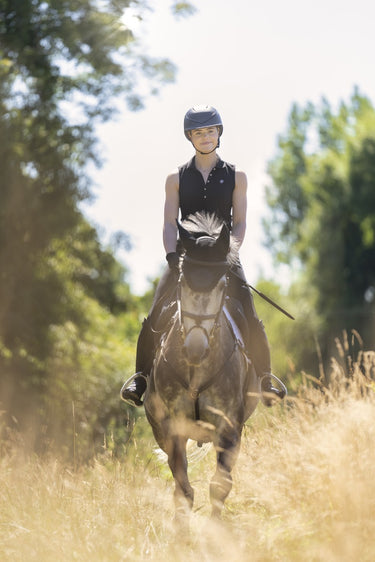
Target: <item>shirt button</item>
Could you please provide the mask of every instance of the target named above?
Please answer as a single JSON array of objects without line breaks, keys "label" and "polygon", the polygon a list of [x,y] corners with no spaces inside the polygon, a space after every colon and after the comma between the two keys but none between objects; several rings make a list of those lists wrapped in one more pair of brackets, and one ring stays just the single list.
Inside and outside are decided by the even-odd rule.
[{"label": "shirt button", "polygon": [[204,195],[204,199],[208,198],[206,197],[208,196]]}]

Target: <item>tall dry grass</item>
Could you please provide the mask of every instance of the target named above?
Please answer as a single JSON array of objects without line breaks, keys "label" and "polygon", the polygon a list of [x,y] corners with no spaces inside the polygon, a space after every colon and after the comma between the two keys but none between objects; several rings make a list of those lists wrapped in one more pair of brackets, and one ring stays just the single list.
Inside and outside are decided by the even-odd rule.
[{"label": "tall dry grass", "polygon": [[[137,436],[137,428],[125,462],[112,459],[108,451],[91,466],[74,471],[54,458],[25,458],[18,446],[9,446],[1,458],[0,475],[0,560],[5,561],[85,561],[100,562],[149,560],[154,561],[326,561],[374,561],[375,557],[375,391],[374,383],[375,354],[370,352],[362,361],[366,366],[367,377],[360,371],[357,363],[352,364],[350,376],[339,363],[333,365],[330,387],[317,380],[313,385],[308,376],[294,398],[289,398],[286,405],[267,410],[260,406],[245,429],[240,457],[234,471],[234,487],[227,501],[222,523],[214,525],[209,522],[208,483],[214,468],[213,451],[189,469],[196,492],[195,509],[192,516],[190,537],[176,538],[173,529],[173,483],[166,467],[150,451],[154,442]],[[137,426],[143,431],[147,421],[140,419]]]}]

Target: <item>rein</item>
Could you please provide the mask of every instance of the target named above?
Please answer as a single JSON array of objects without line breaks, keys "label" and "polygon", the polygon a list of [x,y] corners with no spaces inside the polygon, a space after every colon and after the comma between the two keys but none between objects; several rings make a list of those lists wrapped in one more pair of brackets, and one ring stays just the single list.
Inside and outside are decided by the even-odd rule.
[{"label": "rein", "polygon": [[183,260],[189,263],[190,263],[198,265],[214,267],[221,267],[226,266],[230,267],[228,261],[224,260],[225,261],[211,261],[213,262],[208,261],[198,260],[194,258],[192,258],[186,255],[184,255]]}]

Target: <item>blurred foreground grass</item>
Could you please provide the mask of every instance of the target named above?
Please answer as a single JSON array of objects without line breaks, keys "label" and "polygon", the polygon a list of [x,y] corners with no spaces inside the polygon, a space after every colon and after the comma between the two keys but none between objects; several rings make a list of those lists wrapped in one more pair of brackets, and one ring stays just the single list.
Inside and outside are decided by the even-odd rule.
[{"label": "blurred foreground grass", "polygon": [[[20,446],[4,444],[0,467],[0,560],[5,561],[53,561],[108,562],[145,560],[156,561],[336,561],[375,561],[375,388],[371,378],[363,376],[356,366],[350,379],[345,377],[337,364],[328,389],[316,380],[314,386],[307,378],[294,397],[289,398],[285,405],[268,410],[260,406],[245,428],[241,453],[233,474],[234,484],[220,524],[212,524],[208,518],[209,510],[208,487],[214,466],[214,451],[190,466],[190,477],[196,492],[195,508],[192,516],[190,537],[176,538],[173,529],[173,484],[167,467],[151,452],[154,444],[144,418],[139,419],[123,462],[113,459],[108,450],[91,465],[74,471],[55,458],[24,457]],[[374,369],[374,356],[370,355],[370,368]]]}]

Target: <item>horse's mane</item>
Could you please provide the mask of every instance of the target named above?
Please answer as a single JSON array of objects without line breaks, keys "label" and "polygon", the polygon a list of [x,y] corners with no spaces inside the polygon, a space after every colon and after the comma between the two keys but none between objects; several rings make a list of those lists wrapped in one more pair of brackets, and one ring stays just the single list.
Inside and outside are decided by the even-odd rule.
[{"label": "horse's mane", "polygon": [[[190,215],[186,219],[181,222],[183,227],[197,238],[200,236],[209,236],[217,239],[219,236],[225,221],[213,213],[207,213],[203,211],[200,211]],[[239,251],[240,243],[231,233],[230,238],[230,248],[227,257],[228,262],[232,265],[238,264],[239,260]]]}]

